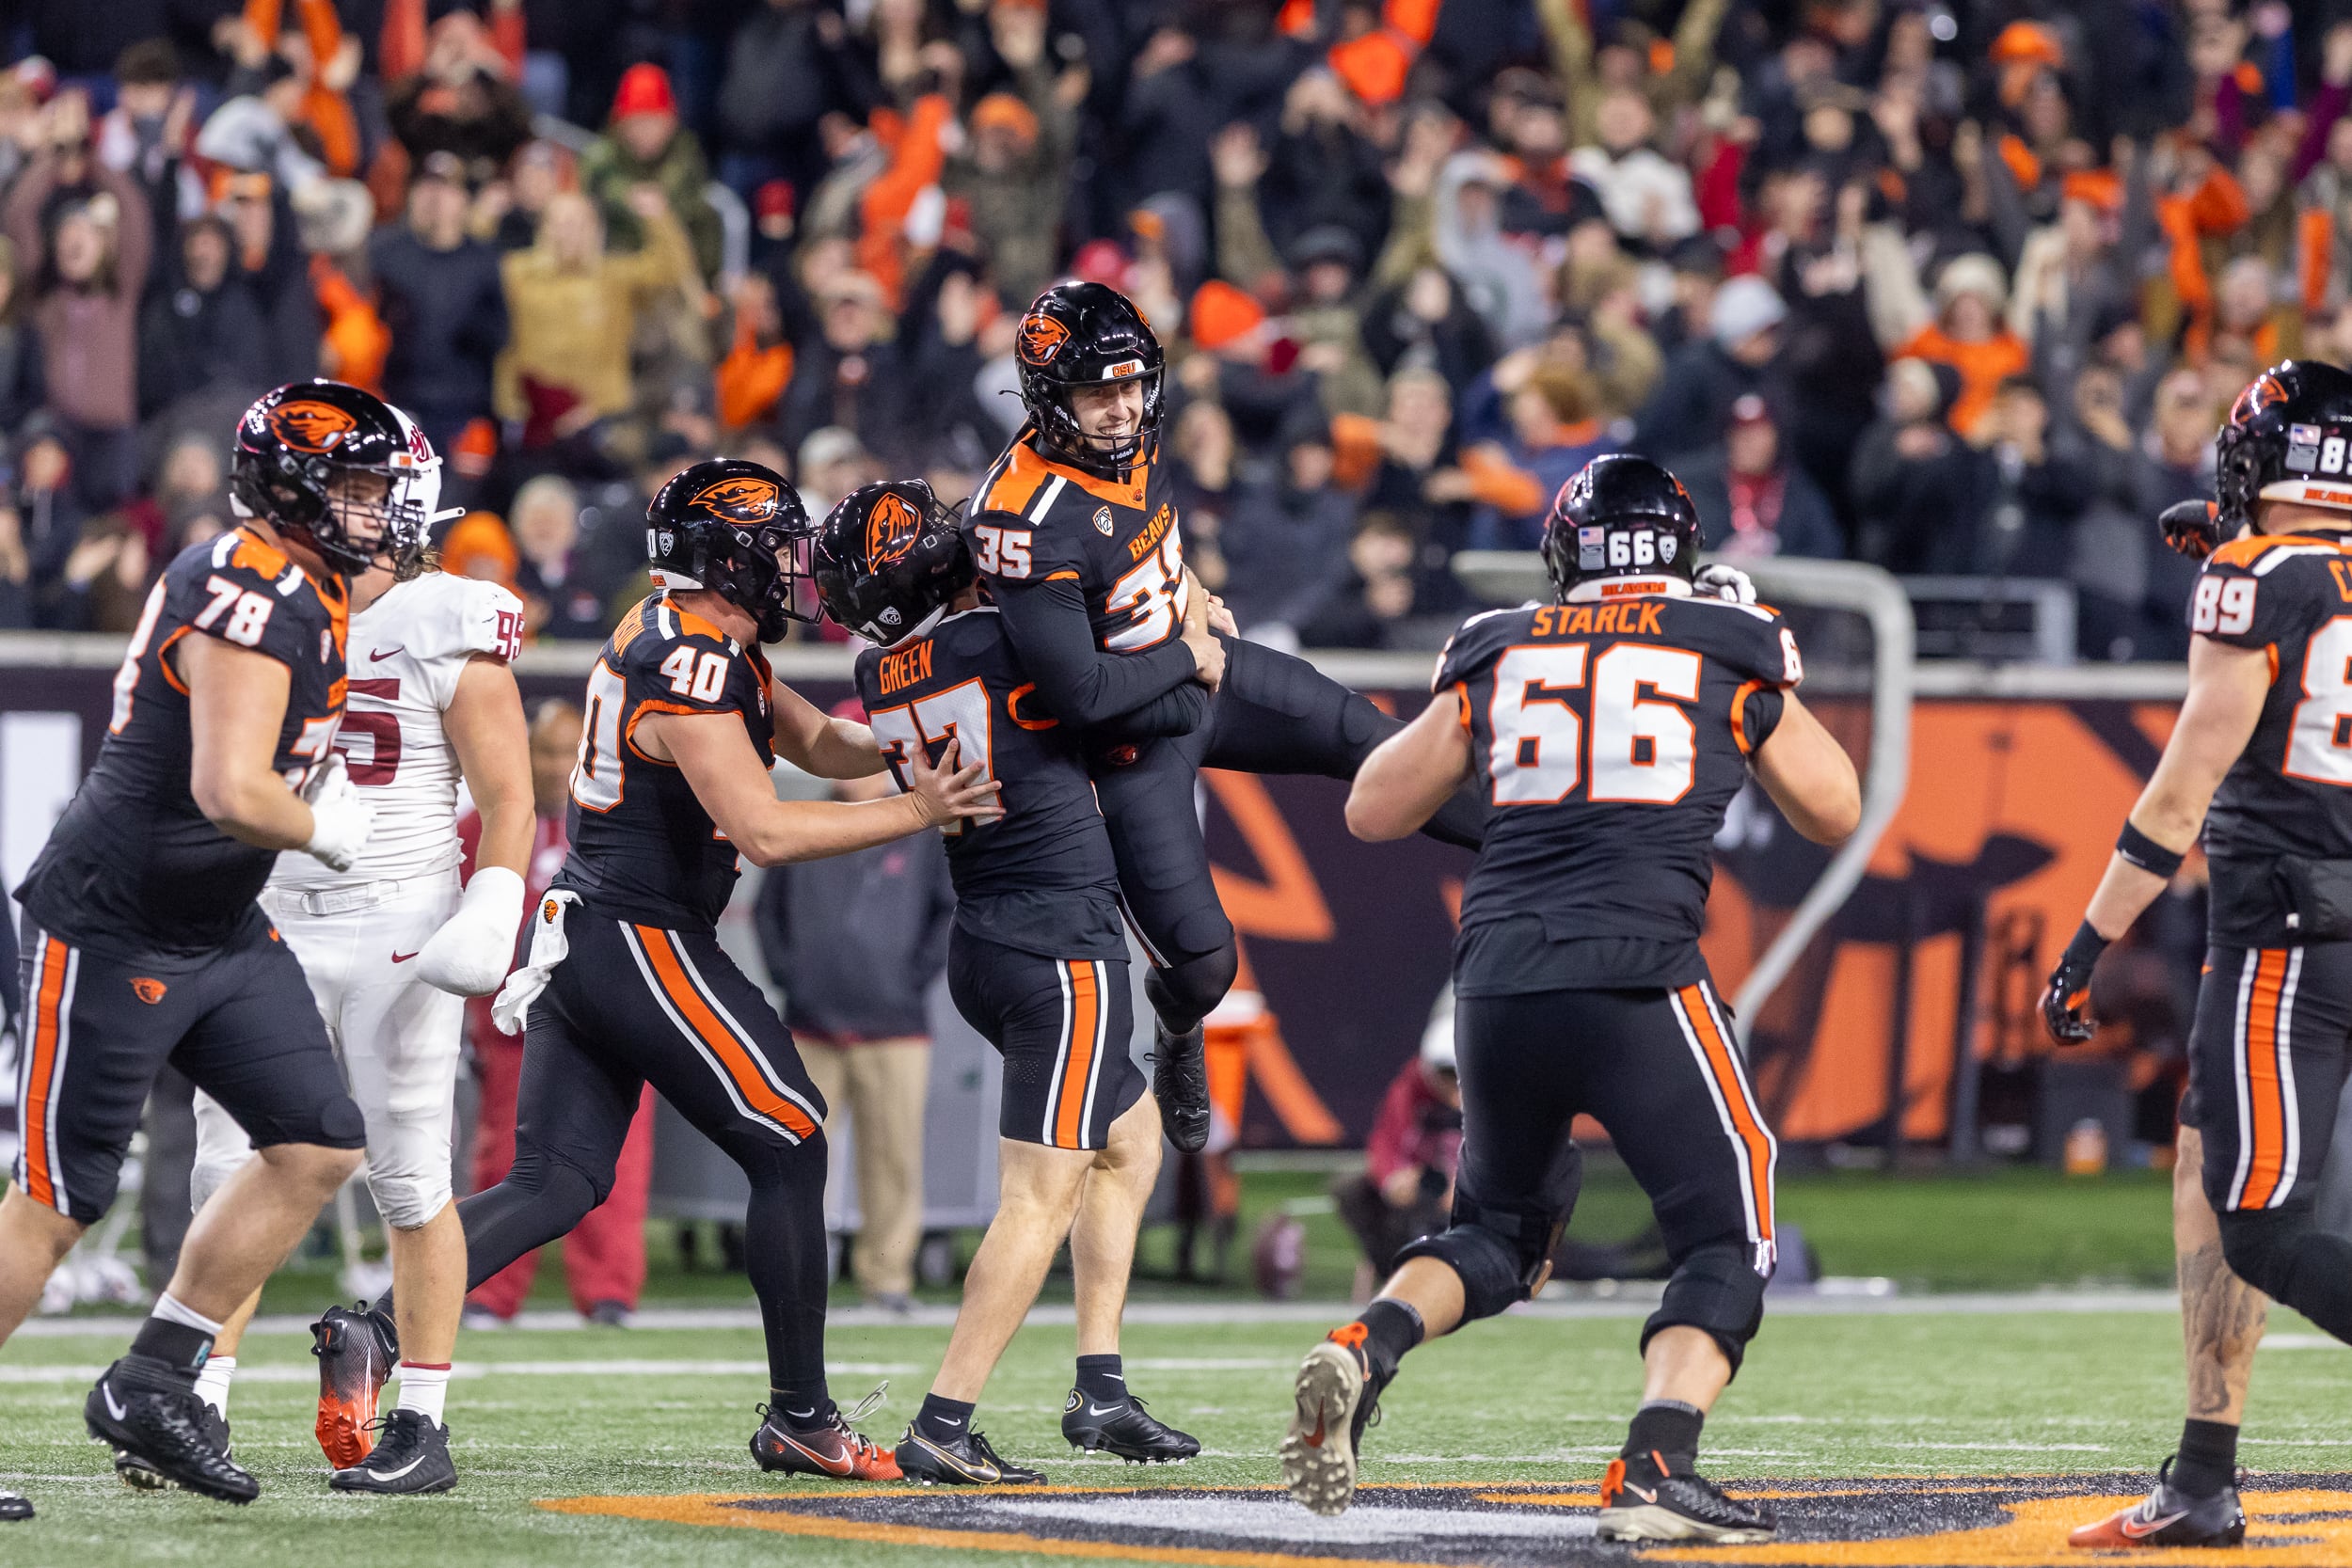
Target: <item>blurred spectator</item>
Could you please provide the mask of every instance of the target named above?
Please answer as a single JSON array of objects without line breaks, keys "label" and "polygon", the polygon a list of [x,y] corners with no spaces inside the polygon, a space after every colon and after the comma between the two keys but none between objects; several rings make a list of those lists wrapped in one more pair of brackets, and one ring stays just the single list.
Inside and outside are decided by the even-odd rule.
[{"label": "blurred spectator", "polygon": [[570,483],[554,475],[541,475],[523,484],[509,507],[510,531],[517,559],[513,569],[515,590],[526,604],[526,623],[534,635],[558,640],[602,641],[611,630],[605,594],[589,578],[580,550],[580,500]]},{"label": "blurred spectator", "polygon": [[1298,629],[1302,646],[1401,650],[1414,645],[1417,634],[1409,624],[1415,609],[1418,545],[1411,528],[1386,513],[1366,513],[1348,546],[1345,568]]},{"label": "blurred spectator", "polygon": [[1827,499],[1784,448],[1778,424],[1763,397],[1748,393],[1733,404],[1730,428],[1720,453],[1711,452],[1683,467],[1679,472],[1700,517],[1704,547],[1735,559],[1772,555],[1838,558],[1844,554],[1844,540]]},{"label": "blurred spectator", "polygon": [[1789,312],[1779,293],[1761,278],[1742,276],[1723,283],[1708,304],[1708,336],[1687,343],[1669,359],[1651,399],[1636,415],[1634,447],[1670,467],[1686,455],[1714,446],[1728,430],[1732,406],[1742,397],[1770,391],[1770,370],[1781,347],[1781,328]]},{"label": "blurred spectator", "polygon": [[681,127],[669,76],[660,66],[642,62],[629,68],[621,78],[605,134],[593,141],[580,158],[580,185],[599,203],[612,242],[622,250],[641,250],[648,240],[631,205],[632,193],[641,185],[658,186],[687,233],[702,277],[714,278],[721,263],[721,220],[707,198],[709,174],[700,144],[691,132]]},{"label": "blurred spectator", "polygon": [[44,141],[0,205],[0,223],[19,261],[33,276],[31,321],[40,340],[47,406],[73,459],[75,482],[86,503],[103,508],[130,493],[136,483],[137,317],[151,254],[151,214],[144,194],[131,180],[93,158],[87,101],[71,91],[51,103]]},{"label": "blurred spectator", "polygon": [[891,322],[881,283],[865,272],[845,271],[827,279],[814,291],[818,323],[816,336],[800,346],[791,384],[783,400],[778,424],[781,437],[794,447],[818,430],[832,427],[853,432],[866,448],[895,458],[898,447],[896,420],[905,391],[897,358],[885,337]]},{"label": "blurred spectator", "polygon": [[1958,388],[1958,373],[1917,357],[1895,360],[1882,395],[1886,412],[1863,434],[1852,461],[1851,485],[1858,515],[1856,557],[1899,574],[1949,574],[1971,569],[1976,454],[1951,430],[1945,414]]},{"label": "blurred spectator", "polygon": [[1979,482],[1987,499],[1979,519],[1973,569],[1979,573],[1997,577],[2064,578],[2070,561],[2073,525],[2094,496],[2089,472],[2053,436],[2050,410],[2040,386],[2021,373],[2002,382],[1980,425],[1992,443],[1986,455],[1990,469]]},{"label": "blurred spectator", "polygon": [[1646,98],[1631,86],[1604,90],[1595,109],[1595,144],[1579,147],[1570,156],[1569,168],[1597,191],[1609,221],[1624,240],[1661,249],[1695,232],[1699,226],[1690,173],[1647,145],[1656,129],[1656,118]]},{"label": "blurred spectator", "polygon": [[1563,364],[1542,362],[1533,350],[1508,356],[1470,395],[1463,420],[1467,427],[1486,422],[1486,405],[1500,400],[1508,432],[1501,441],[1482,441],[1461,453],[1459,468],[1433,475],[1425,492],[1432,499],[1475,502],[1465,544],[1471,548],[1533,549],[1539,546],[1550,500],[1570,477],[1594,457],[1617,448],[1603,427],[1591,378]]},{"label": "blurred spectator", "polygon": [[1454,1047],[1453,1002],[1450,988],[1434,1011],[1418,1053],[1401,1068],[1383,1096],[1365,1148],[1363,1172],[1334,1185],[1338,1212],[1362,1252],[1355,1293],[1360,1299],[1393,1270],[1396,1252],[1411,1241],[1444,1228],[1449,1213],[1461,1138],[1460,1093]]},{"label": "blurred spectator", "polygon": [[[1934,317],[1889,351],[1950,366],[1960,376],[1960,389],[1948,411],[1949,422],[1964,436],[1976,437],[2003,383],[2029,370],[2030,355],[2024,341],[2003,323],[2008,287],[1999,262],[1981,253],[1960,256],[1946,263],[1936,282]],[[1917,286],[1913,281],[1902,293],[1915,300]]]},{"label": "blurred spectator", "polygon": [[682,287],[693,277],[690,245],[658,188],[640,185],[628,198],[647,230],[648,244],[642,252],[618,256],[606,252],[602,222],[593,202],[580,193],[560,193],[548,201],[532,249],[507,255],[501,263],[513,337],[498,399],[502,417],[524,421],[523,446],[540,448],[585,436],[598,420],[628,414],[635,402],[629,353],[640,311],[658,294]]},{"label": "blurred spectator", "polygon": [[138,341],[138,385],[141,414],[151,416],[219,388],[225,404],[253,397],[269,386],[268,330],[253,293],[230,276],[235,241],[226,221],[207,213],[180,227],[175,251],[167,258],[163,286],[145,306]]},{"label": "blurred spectator", "polygon": [[293,129],[304,96],[304,87],[293,66],[278,54],[266,54],[257,67],[240,72],[238,91],[206,118],[195,139],[194,151],[204,160],[233,169],[269,174],[281,187],[296,190],[326,176],[327,168]]},{"label": "blurred spectator", "polygon": [[13,244],[0,235],[0,433],[18,429],[28,416],[46,402],[40,333],[31,321],[32,311],[24,268]]},{"label": "blurred spectator", "polygon": [[147,192],[154,231],[165,234],[176,217],[183,186],[182,161],[190,146],[197,98],[194,85],[183,83],[180,57],[168,39],[154,36],[127,46],[116,64],[117,101],[100,121],[96,133],[97,156],[108,166],[129,175]]},{"label": "blurred spectator", "polygon": [[1058,253],[1057,235],[1069,195],[1068,178],[1077,124],[1076,110],[1089,84],[1084,65],[1066,66],[1057,75],[1047,53],[1048,9],[1038,0],[998,0],[988,10],[990,35],[997,59],[1013,74],[1014,92],[991,92],[971,107],[964,148],[949,151],[940,182],[945,195],[967,204],[972,233],[985,245],[995,281],[1009,297],[1025,303],[1056,279]]},{"label": "blurred spectator", "polygon": [[408,192],[404,221],[379,229],[368,245],[368,267],[377,291],[377,309],[391,339],[384,369],[384,395],[416,420],[438,451],[452,451],[465,425],[493,411],[493,368],[509,337],[509,318],[497,249],[467,234],[469,206],[464,164],[453,153],[435,150],[419,161]]},{"label": "blurred spectator", "polygon": [[828,426],[812,432],[798,447],[797,486],[813,519],[823,516],[853,489],[885,477],[882,469],[862,447],[854,433],[837,426]]},{"label": "blurred spectator", "polygon": [[1319,606],[1345,552],[1356,516],[1353,499],[1333,486],[1334,454],[1328,432],[1318,420],[1300,421],[1284,445],[1278,475],[1272,482],[1251,486],[1233,497],[1216,535],[1227,574],[1223,595],[1246,636],[1273,626],[1294,632]]},{"label": "blurred spectator", "polygon": [[728,152],[722,174],[738,191],[751,189],[761,181],[780,174],[803,193],[814,190],[871,104],[876,92],[869,67],[860,59],[838,10],[801,0],[766,0],[752,9],[730,41],[717,108]]},{"label": "blurred spectator", "polygon": [[412,161],[437,150],[453,152],[469,166],[502,167],[532,135],[529,107],[511,77],[519,61],[511,60],[478,17],[469,10],[454,10],[433,23],[422,70],[389,91],[385,107],[392,133]]},{"label": "blurred spectator", "polygon": [[437,547],[443,569],[458,576],[496,582],[515,590],[520,563],[519,553],[505,524],[494,514],[477,511],[466,514],[450,527]]}]

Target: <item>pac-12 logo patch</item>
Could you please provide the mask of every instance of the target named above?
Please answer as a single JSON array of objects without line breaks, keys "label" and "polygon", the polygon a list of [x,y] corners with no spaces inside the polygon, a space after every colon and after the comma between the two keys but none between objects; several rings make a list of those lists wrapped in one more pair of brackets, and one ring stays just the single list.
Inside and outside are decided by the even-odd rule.
[{"label": "pac-12 logo patch", "polygon": [[1114,525],[1111,514],[1106,506],[1097,510],[1092,518],[1093,526],[1099,533],[1105,537],[1110,537],[1114,532]]}]

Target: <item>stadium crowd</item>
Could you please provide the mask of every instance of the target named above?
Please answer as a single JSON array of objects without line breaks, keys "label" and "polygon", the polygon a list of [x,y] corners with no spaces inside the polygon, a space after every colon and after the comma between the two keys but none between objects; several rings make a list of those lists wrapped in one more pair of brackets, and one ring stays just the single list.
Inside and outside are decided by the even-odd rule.
[{"label": "stadium crowd", "polygon": [[0,419],[8,458],[0,524],[0,626],[127,631],[163,562],[229,523],[218,432],[265,386],[317,371],[375,389],[413,413],[450,460],[460,519],[440,542],[450,566],[515,586],[540,638],[602,639],[641,572],[644,499],[687,462],[723,449],[791,474],[815,515],[868,480],[920,471],[950,501],[969,494],[1019,421],[1011,345],[1021,307],[1060,275],[1105,280],[1136,298],[1171,350],[1169,423],[1190,560],[1254,636],[1313,646],[1434,647],[1465,609],[1454,551],[1533,546],[1553,490],[1592,454],[1629,448],[1674,465],[1724,552],[1856,558],[1905,574],[2071,581],[2084,657],[2181,658],[2189,564],[2156,546],[2154,512],[2210,488],[2210,435],[2255,368],[2289,354],[2352,357],[2352,21],[2321,5],[2197,0],[13,0],[0,18]]}]

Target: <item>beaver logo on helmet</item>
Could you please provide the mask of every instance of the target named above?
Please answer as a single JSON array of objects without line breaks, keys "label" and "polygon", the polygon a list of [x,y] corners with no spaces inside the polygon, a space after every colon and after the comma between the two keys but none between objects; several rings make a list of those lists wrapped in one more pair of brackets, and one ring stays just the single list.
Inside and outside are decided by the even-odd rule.
[{"label": "beaver logo on helmet", "polygon": [[780,499],[779,487],[774,482],[755,476],[734,475],[716,481],[695,493],[688,502],[727,521],[754,527],[774,518]]},{"label": "beaver logo on helmet", "polygon": [[279,404],[267,416],[274,434],[287,446],[297,451],[317,453],[328,452],[358,429],[358,420],[348,410],[319,399],[294,399]]},{"label": "beaver logo on helmet", "polygon": [[1041,311],[1032,310],[1022,322],[1019,331],[1020,356],[1025,362],[1039,365],[1049,364],[1071,337],[1070,327],[1063,322]]},{"label": "beaver logo on helmet", "polygon": [[865,537],[866,556],[869,565],[878,565],[901,559],[913,548],[923,521],[914,506],[894,491],[883,491],[867,515]]}]

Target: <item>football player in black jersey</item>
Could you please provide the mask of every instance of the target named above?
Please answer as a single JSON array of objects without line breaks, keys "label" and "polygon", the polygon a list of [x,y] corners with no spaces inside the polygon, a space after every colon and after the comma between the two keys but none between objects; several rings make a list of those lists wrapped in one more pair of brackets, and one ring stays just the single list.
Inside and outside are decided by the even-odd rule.
[{"label": "football player in black jersey", "polygon": [[1793,636],[1771,609],[1692,591],[1699,522],[1681,483],[1645,458],[1598,457],[1564,485],[1549,517],[1542,549],[1558,602],[1471,617],[1441,656],[1430,705],[1363,765],[1345,808],[1351,832],[1371,842],[1412,833],[1469,779],[1482,784],[1494,808],[1463,895],[1455,958],[1456,1047],[1464,1133],[1450,1227],[1409,1244],[1377,1301],[1308,1354],[1295,1380],[1295,1416],[1280,1455],[1292,1495],[1318,1513],[1343,1510],[1356,1485],[1356,1441],[1402,1355],[1424,1338],[1501,1311],[1540,1288],[1579,1190],[1581,1159],[1569,1132],[1576,1114],[1594,1115],[1652,1201],[1675,1270],[1642,1336],[1646,1387],[1623,1451],[1603,1479],[1599,1529],[1604,1539],[1747,1542],[1770,1538],[1771,1513],[1727,1497],[1693,1470],[1703,1416],[1733,1376],[1757,1326],[1774,1257],[1773,1143],[1750,1089],[1734,1035],[1699,948],[1715,833],[1751,775],[1801,834],[1822,844],[1843,840],[1859,820],[1859,790],[1851,762],[1794,696],[1803,670]]},{"label": "football player in black jersey", "polygon": [[[1196,807],[1197,770],[1203,766],[1260,773],[1314,773],[1346,780],[1399,722],[1299,658],[1227,636],[1219,647],[1187,642],[1182,634],[1194,581],[1185,569],[1172,483],[1157,461],[1164,399],[1162,347],[1131,302],[1104,285],[1077,281],[1052,287],[1032,304],[1017,330],[1016,358],[1028,421],[985,478],[967,513],[966,531],[1015,648],[1045,705],[1065,722],[1089,731],[1197,679],[1216,691],[1203,721],[1188,734],[1146,741],[1106,739],[1094,745],[1093,771],[1118,863],[1126,912],[1153,965],[1145,987],[1158,1019],[1153,1084],[1171,1141],[1188,1152],[1205,1147],[1210,1117],[1200,1022],[1229,990],[1238,966],[1234,932],[1217,899]],[[1457,845],[1475,846],[1484,811],[1469,795],[1444,805],[1425,831]]]},{"label": "football player in black jersey", "polygon": [[[1003,1055],[999,1207],[973,1260],[944,1366],[895,1456],[908,1479],[963,1484],[1043,1482],[1043,1474],[1001,1459],[971,1422],[987,1378],[1030,1307],[1065,1236],[1071,1243],[1077,1318],[1077,1372],[1061,1424],[1072,1445],[1137,1462],[1186,1460],[1200,1444],[1158,1421],[1128,1392],[1118,1345],[1137,1228],[1160,1166],[1160,1115],[1128,1053],[1132,1008],[1115,864],[1079,738],[1040,701],[975,573],[964,537],[922,480],[867,485],[844,499],[821,526],[811,565],[828,614],[876,645],[859,655],[855,677],[870,725],[895,768],[953,743],[1001,785],[1002,816],[945,828],[957,902],[947,971],[957,1008]],[[1137,739],[1196,728],[1210,700],[1207,688],[1188,681],[1113,723],[1119,735]],[[1199,594],[1186,634],[1205,639],[1210,599]]]},{"label": "football player in black jersey", "polygon": [[2308,359],[2276,365],[2243,391],[2217,440],[2217,505],[2201,528],[2193,509],[2167,513],[2167,537],[2205,561],[2186,610],[2192,635],[2187,695],[2159,764],[2122,828],[2114,855],[2052,977],[2042,1005],[2051,1034],[2064,1043],[2090,1037],[2091,971],[2099,955],[2157,897],[2201,831],[2210,870],[2209,946],[2191,1034],[2173,1206],[2192,1386],[2183,1439],[2146,1500],[2072,1535],[2075,1546],[2233,1545],[2246,1531],[2234,1483],[2236,1440],[2265,1293],[2352,1342],[2352,1241],[2317,1227],[2313,1211],[2352,1041],[2352,374]]},{"label": "football player in black jersey", "polygon": [[922,757],[905,762],[908,793],[863,802],[779,800],[769,775],[777,755],[821,778],[865,777],[882,771],[884,755],[866,726],[832,720],[773,677],[761,647],[815,612],[798,606],[809,525],[795,491],[775,472],[745,460],[710,460],[691,466],[662,487],[648,509],[647,552],[658,590],[623,616],[588,677],[568,858],[532,915],[533,948],[493,1006],[501,1029],[528,1019],[514,1164],[503,1182],[460,1202],[471,1290],[524,1254],[567,1233],[610,1194],[622,1145],[647,1083],[741,1166],[750,1186],[744,1254],[766,1329],[771,1397],[750,1449],[763,1469],[868,1481],[898,1479],[889,1454],[857,1433],[828,1394],[823,1355],[827,1251],[822,1212],[825,1107],[772,1006],[719,945],[714,927],[737,882],[739,855],[761,867],[850,852],[993,810],[996,790],[980,763],[960,765],[952,743],[935,769]]},{"label": "football player in black jersey", "polygon": [[[113,1204],[120,1166],[156,1073],[167,1060],[225,1106],[260,1149],[195,1217],[172,1279],[125,1356],[109,1368],[85,1402],[87,1427],[126,1459],[190,1490],[234,1503],[253,1500],[259,1483],[229,1457],[224,1431],[193,1386],[220,1326],[284,1259],[358,1161],[364,1132],[300,967],[255,901],[280,850],[302,849],[339,870],[349,867],[369,834],[370,819],[330,748],[345,700],[347,578],[421,547],[424,519],[408,499],[416,456],[396,413],[366,391],[315,381],[284,386],[257,401],[240,420],[231,463],[235,530],[179,555],[151,593],[115,684],[114,712],[94,765],[21,887],[27,1028],[13,1182],[0,1207],[0,1340],[24,1321],[58,1259]],[[0,1504],[0,1517],[29,1513],[20,1499]]]}]

